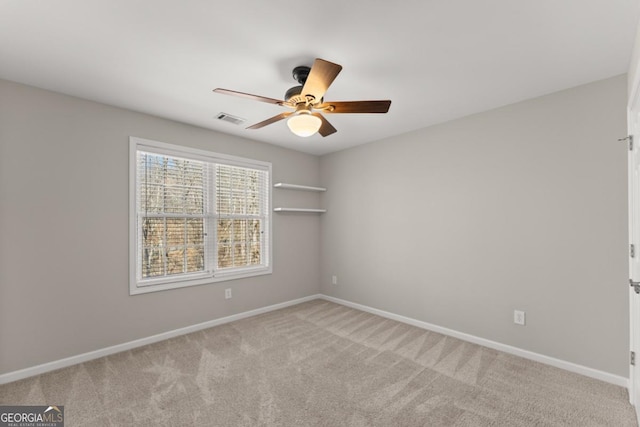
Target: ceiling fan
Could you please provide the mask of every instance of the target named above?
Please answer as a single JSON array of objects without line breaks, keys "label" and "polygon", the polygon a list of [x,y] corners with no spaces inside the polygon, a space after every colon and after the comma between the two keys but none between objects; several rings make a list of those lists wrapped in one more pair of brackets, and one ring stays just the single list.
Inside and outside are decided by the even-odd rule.
[{"label": "ceiling fan", "polygon": [[295,111],[281,113],[275,116],[251,126],[246,129],[258,129],[281,120],[288,118],[287,125],[294,134],[303,137],[311,136],[317,132],[324,137],[331,135],[337,131],[321,113],[331,114],[346,113],[387,113],[391,104],[391,100],[351,101],[325,102],[323,98],[327,90],[342,69],[342,66],[322,59],[317,58],[311,68],[304,66],[295,67],[292,72],[293,78],[301,85],[290,88],[285,94],[285,101],[216,87],[213,92],[229,95],[237,96],[290,108]]}]

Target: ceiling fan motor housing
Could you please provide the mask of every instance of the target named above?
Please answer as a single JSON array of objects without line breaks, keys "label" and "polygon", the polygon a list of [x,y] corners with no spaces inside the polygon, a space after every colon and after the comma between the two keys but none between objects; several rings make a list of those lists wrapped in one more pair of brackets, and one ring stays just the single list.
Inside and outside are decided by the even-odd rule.
[{"label": "ceiling fan motor housing", "polygon": [[286,91],[284,98],[286,101],[291,103],[295,105],[301,102],[305,102],[306,100],[305,98],[301,96],[301,91],[302,93],[303,86],[294,86]]},{"label": "ceiling fan motor housing", "polygon": [[284,98],[289,104],[296,105],[301,103],[305,103],[305,104],[309,103],[313,105],[317,105],[322,103],[324,98],[322,98],[318,101],[311,95],[302,96],[302,92],[303,86],[296,86],[289,89],[285,94]]}]

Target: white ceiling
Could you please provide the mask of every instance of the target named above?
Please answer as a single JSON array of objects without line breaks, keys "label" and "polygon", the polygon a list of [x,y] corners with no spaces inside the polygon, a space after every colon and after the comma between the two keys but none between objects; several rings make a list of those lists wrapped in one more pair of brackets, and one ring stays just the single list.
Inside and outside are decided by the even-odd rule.
[{"label": "white ceiling", "polygon": [[[315,154],[327,153],[627,72],[640,6],[637,0],[408,0],[401,1],[355,0],[296,1],[286,0],[52,0],[46,1],[0,0],[0,78],[2,78]],[[281,99],[287,89],[297,84],[290,75],[296,65],[311,65],[316,56],[344,66],[325,96],[326,101],[392,99],[389,114],[327,115],[338,132],[328,137],[299,138],[290,133],[284,120],[256,131],[243,128],[287,110],[277,106],[213,93],[212,89],[219,87]],[[220,111],[248,119],[243,127],[214,119]]]}]

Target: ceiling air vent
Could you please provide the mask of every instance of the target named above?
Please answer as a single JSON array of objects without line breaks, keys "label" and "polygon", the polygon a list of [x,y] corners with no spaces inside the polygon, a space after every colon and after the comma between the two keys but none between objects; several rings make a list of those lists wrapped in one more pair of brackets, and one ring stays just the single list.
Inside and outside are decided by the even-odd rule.
[{"label": "ceiling air vent", "polygon": [[231,123],[235,125],[239,125],[245,122],[247,120],[246,119],[235,116],[226,113],[220,112],[216,117],[217,119]]}]

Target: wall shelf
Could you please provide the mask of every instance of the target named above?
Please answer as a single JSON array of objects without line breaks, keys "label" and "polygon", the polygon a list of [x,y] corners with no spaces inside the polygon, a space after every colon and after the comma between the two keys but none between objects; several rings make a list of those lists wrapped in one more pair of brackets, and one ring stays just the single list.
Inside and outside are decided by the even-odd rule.
[{"label": "wall shelf", "polygon": [[[326,191],[326,188],[310,186],[279,182],[274,184],[274,187],[280,189],[295,190],[317,192],[322,192]],[[277,207],[273,209],[275,212],[290,213],[316,213],[320,214],[326,212],[326,209],[306,208]]]},{"label": "wall shelf", "polygon": [[281,207],[278,207],[274,208],[275,213],[276,212],[284,212],[305,213],[325,213],[327,209],[323,209],[301,208],[293,208]]},{"label": "wall shelf", "polygon": [[274,184],[275,188],[295,190],[309,191],[322,192],[326,191],[326,188],[309,186],[293,184],[279,182]]}]

